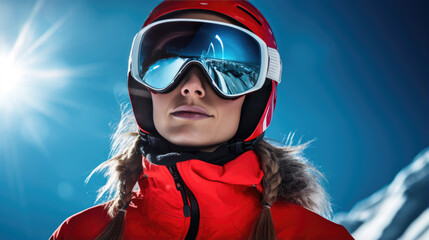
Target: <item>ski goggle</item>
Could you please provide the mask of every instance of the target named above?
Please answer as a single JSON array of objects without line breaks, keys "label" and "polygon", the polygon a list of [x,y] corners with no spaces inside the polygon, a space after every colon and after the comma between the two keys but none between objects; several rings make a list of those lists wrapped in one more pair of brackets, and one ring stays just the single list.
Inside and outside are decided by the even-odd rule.
[{"label": "ski goggle", "polygon": [[235,98],[258,90],[263,86],[266,77],[280,83],[281,73],[281,62],[279,54],[276,49],[268,47],[262,39],[250,31],[232,24],[208,20],[192,19],[167,19],[152,23],[141,29],[134,38],[129,61],[130,72],[132,77],[154,92],[164,93],[173,89],[184,70],[191,64],[197,64],[202,67],[213,89],[221,96],[225,98]]}]

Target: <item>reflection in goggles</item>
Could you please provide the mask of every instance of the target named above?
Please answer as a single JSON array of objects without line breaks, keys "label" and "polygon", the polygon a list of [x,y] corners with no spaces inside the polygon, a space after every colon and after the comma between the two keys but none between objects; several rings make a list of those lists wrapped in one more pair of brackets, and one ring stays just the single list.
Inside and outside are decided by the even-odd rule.
[{"label": "reflection in goggles", "polygon": [[169,22],[153,26],[145,32],[141,39],[141,45],[139,50],[138,67],[139,79],[147,86],[156,91],[165,92],[170,91],[178,82],[177,76],[189,65],[193,62],[197,62],[204,70],[209,78],[209,82],[217,92],[224,96],[236,96],[244,93],[257,86],[260,77],[262,60],[261,53],[261,47],[257,40],[247,33],[229,26],[218,24],[198,22]]},{"label": "reflection in goggles", "polygon": [[[201,57],[205,56],[209,56],[210,50],[211,48],[213,52],[213,58],[216,58],[215,49],[213,42],[210,42],[209,46],[206,53],[201,55]],[[216,34],[215,37],[219,42],[221,46],[222,50],[221,48],[221,59],[224,59],[224,47],[222,41],[219,36],[219,35]]]},{"label": "reflection in goggles", "polygon": [[164,90],[174,83],[176,73],[180,72],[181,68],[191,61],[197,61],[203,65],[205,70],[211,78],[211,84],[225,94],[235,94],[243,92],[253,87],[256,83],[259,72],[259,67],[257,64],[251,65],[248,63],[244,64],[240,62],[218,60],[220,59],[205,56],[201,56],[201,58],[189,57],[176,57],[159,60],[149,67],[142,79],[149,85],[157,89]]}]

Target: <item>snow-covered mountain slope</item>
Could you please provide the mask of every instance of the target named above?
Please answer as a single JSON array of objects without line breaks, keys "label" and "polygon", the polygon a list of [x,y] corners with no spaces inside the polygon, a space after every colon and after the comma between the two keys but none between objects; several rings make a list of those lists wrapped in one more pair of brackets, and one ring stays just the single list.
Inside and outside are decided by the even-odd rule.
[{"label": "snow-covered mountain slope", "polygon": [[410,164],[399,172],[391,183],[355,205],[349,213],[340,213],[335,216],[334,221],[346,227],[356,240],[388,240],[392,239],[413,240],[429,240],[429,147],[419,153]]}]

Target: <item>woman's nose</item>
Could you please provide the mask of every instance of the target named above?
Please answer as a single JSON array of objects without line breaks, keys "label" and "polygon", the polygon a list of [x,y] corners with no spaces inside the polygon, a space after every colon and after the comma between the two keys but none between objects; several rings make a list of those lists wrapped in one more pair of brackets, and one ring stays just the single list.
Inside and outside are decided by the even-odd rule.
[{"label": "woman's nose", "polygon": [[204,97],[206,93],[205,88],[203,85],[202,81],[206,81],[202,78],[204,78],[203,74],[195,67],[192,67],[186,75],[183,80],[184,82],[182,86],[181,87],[181,94],[184,96],[190,96],[195,97],[202,98]]}]

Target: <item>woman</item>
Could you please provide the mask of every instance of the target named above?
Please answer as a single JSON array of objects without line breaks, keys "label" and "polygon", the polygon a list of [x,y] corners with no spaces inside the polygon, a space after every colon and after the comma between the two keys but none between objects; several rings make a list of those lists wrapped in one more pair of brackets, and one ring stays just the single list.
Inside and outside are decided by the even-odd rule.
[{"label": "woman", "polygon": [[[114,195],[111,201],[86,210],[68,218],[54,233],[50,239],[352,239],[346,229],[322,217],[328,217],[330,212],[329,200],[319,182],[320,176],[317,170],[309,166],[299,154],[306,145],[281,147],[276,147],[262,139],[273,113],[276,97],[276,87],[280,81],[281,65],[277,47],[269,25],[259,11],[246,1],[170,1],[163,2],[153,10],[134,40],[130,58],[128,85],[133,112],[125,113],[114,136],[113,149],[114,157],[99,166],[95,171],[107,168],[109,179],[100,192],[100,196],[107,192]],[[132,191],[137,183],[139,190]]]}]

